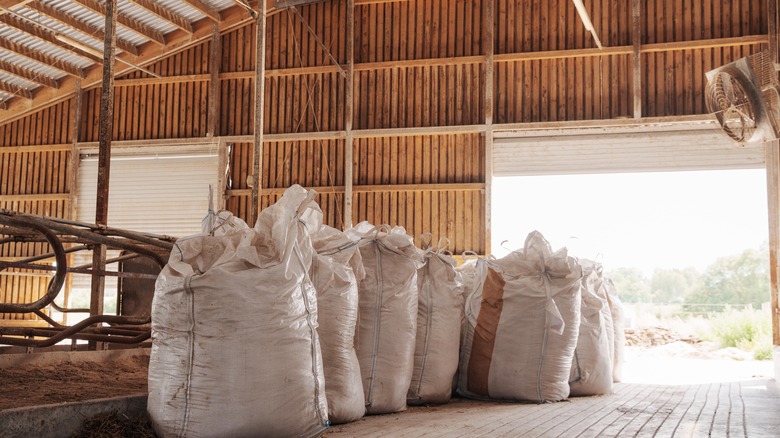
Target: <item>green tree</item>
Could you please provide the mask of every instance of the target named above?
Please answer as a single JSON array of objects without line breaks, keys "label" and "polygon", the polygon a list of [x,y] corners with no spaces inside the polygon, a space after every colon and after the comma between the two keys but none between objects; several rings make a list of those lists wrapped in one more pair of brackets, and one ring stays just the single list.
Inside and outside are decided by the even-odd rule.
[{"label": "green tree", "polygon": [[656,269],[653,274],[650,284],[652,302],[663,304],[678,304],[683,302],[686,296],[695,290],[699,285],[701,281],[701,274],[692,267],[682,269],[677,268],[671,269]]},{"label": "green tree", "polygon": [[719,258],[713,264],[708,267],[703,275],[701,285],[685,298],[686,304],[752,304],[754,308],[760,308],[762,303],[769,301],[770,297],[769,274],[768,251],[764,247],[760,250],[754,249],[748,249],[737,255]]},{"label": "green tree", "polygon": [[616,289],[620,297],[621,301],[629,303],[645,303],[650,302],[651,295],[648,280],[639,269],[622,267],[610,272],[605,275],[613,280]]}]

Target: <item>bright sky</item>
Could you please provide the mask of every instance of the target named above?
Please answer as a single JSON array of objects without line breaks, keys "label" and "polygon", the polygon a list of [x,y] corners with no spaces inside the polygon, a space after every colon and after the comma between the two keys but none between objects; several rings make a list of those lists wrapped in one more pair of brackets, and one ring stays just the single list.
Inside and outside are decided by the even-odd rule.
[{"label": "bright sky", "polygon": [[503,240],[509,240],[503,245],[511,249],[521,248],[528,233],[535,229],[543,233],[555,250],[565,245],[572,256],[600,260],[608,271],[621,267],[638,267],[649,276],[655,268],[682,268],[690,266],[702,271],[718,257],[736,254],[747,248],[757,248],[768,239],[765,170],[744,170],[521,177],[494,178],[492,241],[493,254],[500,257],[509,252],[500,245]]}]

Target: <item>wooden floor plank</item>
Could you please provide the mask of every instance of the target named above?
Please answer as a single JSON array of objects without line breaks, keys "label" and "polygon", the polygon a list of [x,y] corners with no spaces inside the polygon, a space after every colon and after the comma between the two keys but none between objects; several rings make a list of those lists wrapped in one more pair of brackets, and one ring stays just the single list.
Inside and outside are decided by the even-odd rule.
[{"label": "wooden floor plank", "polygon": [[673,410],[665,419],[663,423],[654,431],[654,436],[661,437],[670,437],[675,435],[683,419],[687,414],[697,398],[703,396],[699,393],[706,393],[706,386],[702,385],[693,385],[687,387],[685,394],[678,403]]},{"label": "wooden floor plank", "polygon": [[687,385],[668,385],[625,383],[615,385],[614,393],[606,396],[573,398],[568,401],[543,405],[455,399],[447,405],[409,408],[406,412],[366,417],[357,422],[332,427],[325,435],[341,438],[356,437],[422,437],[426,438],[475,437],[526,437],[530,438],[609,437],[701,437],[705,436],[742,437],[766,437],[777,436],[780,429],[780,390],[774,380],[750,381]]}]

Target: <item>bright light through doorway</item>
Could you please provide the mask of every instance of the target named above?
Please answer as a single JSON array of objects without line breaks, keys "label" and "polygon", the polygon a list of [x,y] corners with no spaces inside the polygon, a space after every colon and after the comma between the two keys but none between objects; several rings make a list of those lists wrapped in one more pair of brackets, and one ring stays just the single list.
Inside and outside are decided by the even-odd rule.
[{"label": "bright light through doorway", "polygon": [[757,248],[768,240],[766,181],[765,170],[743,170],[550,176],[508,177],[495,178],[493,184],[492,252],[497,258],[507,254],[508,250],[521,248],[527,234],[534,229],[542,232],[555,249],[565,246],[571,255],[601,261],[608,270],[624,267],[636,267],[648,275],[656,268],[676,268],[693,267],[701,271],[719,257],[736,254],[748,248]]}]

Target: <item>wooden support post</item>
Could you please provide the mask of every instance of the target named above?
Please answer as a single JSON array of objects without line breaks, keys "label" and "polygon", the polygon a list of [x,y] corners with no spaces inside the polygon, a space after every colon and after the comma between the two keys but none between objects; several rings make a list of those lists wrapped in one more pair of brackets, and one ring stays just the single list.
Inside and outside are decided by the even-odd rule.
[{"label": "wooden support post", "polygon": [[[773,335],[773,345],[780,348],[780,304],[779,300],[780,288],[780,265],[777,260],[780,252],[780,141],[776,140],[765,143],[766,153],[766,166],[767,180],[769,239],[771,304]],[[773,63],[777,63],[780,56],[778,52],[778,13],[777,0],[768,0],[768,19],[769,46],[770,58]],[[780,358],[775,351],[775,360],[776,378],[780,367]]]},{"label": "wooden support post", "polygon": [[[67,219],[73,220],[77,220],[78,210],[78,182],[80,162],[80,155],[78,147],[78,143],[80,138],[83,102],[83,91],[81,87],[81,80],[77,79],[71,109],[71,146],[70,155],[68,163],[68,208],[65,214]],[[66,279],[65,289],[63,295],[63,307],[68,307],[69,303],[69,297],[72,286],[73,275],[68,275]],[[75,258],[73,254],[68,254],[68,263],[70,266]],[[63,314],[61,323],[67,324],[67,314]]]},{"label": "wooden support post", "polygon": [[633,88],[634,118],[638,120],[642,118],[642,74],[641,51],[641,40],[642,36],[641,29],[641,9],[640,0],[632,0],[632,21],[633,33],[632,37],[633,41]]},{"label": "wooden support post", "polygon": [[226,209],[226,188],[227,186],[226,181],[228,176],[227,174],[229,155],[228,151],[231,144],[222,139],[219,139],[217,148],[218,152],[218,170],[217,187],[214,188],[216,194],[215,201],[215,210],[221,210]]},{"label": "wooden support post", "polygon": [[210,137],[218,136],[219,122],[218,123],[219,113],[220,93],[221,87],[219,75],[220,73],[220,63],[222,50],[221,43],[221,36],[218,24],[214,24],[212,38],[210,43],[209,60],[209,89],[208,112],[208,122],[207,135]]},{"label": "wooden support post", "polygon": [[83,91],[81,87],[81,80],[79,79],[76,84],[71,111],[71,153],[69,161],[69,177],[68,181],[69,203],[68,214],[67,218],[73,220],[77,220],[78,176],[80,161],[80,156],[78,146],[80,135],[83,101]]},{"label": "wooden support post", "polygon": [[[109,197],[111,144],[113,132],[114,73],[116,37],[117,7],[116,0],[106,0],[106,7],[102,86],[100,98],[99,143],[96,208],[96,224],[107,225]],[[92,276],[90,306],[90,316],[99,315],[103,313],[105,277],[100,273],[105,269],[106,249],[104,245],[97,245],[93,250],[93,260],[92,267],[95,272]],[[95,349],[97,344],[91,341],[88,348]]]},{"label": "wooden support post", "polygon": [[354,108],[354,17],[355,4],[354,0],[347,0],[347,37],[347,74],[346,83],[345,126],[346,135],[344,161],[344,181],[345,187],[344,204],[344,229],[349,228],[353,226],[352,209],[353,196],[354,142],[353,124]]},{"label": "wooden support post", "polygon": [[249,225],[253,226],[258,217],[259,207],[259,199],[261,188],[261,180],[263,145],[264,115],[264,87],[266,44],[266,12],[267,0],[260,0],[258,4],[259,10],[256,25],[256,39],[255,91],[254,114],[254,134],[252,180],[249,217]]},{"label": "wooden support post", "polygon": [[780,249],[780,142],[776,141],[766,143],[766,164],[767,180],[769,240],[771,306],[772,311],[773,341],[773,346],[780,346],[780,327],[778,323],[779,310],[778,305],[778,292],[780,288],[780,265],[777,260]]},{"label": "wooden support post", "polygon": [[778,33],[778,22],[780,18],[777,13],[780,13],[778,6],[778,0],[767,0],[768,8],[768,31],[769,35],[768,42],[768,49],[770,53],[770,59],[772,59],[776,64],[780,58],[780,53],[778,53],[780,41],[778,39],[780,36]]},{"label": "wooden support post", "polygon": [[484,30],[484,40],[486,55],[485,92],[484,107],[486,128],[485,133],[485,201],[484,208],[485,234],[484,253],[487,255],[491,254],[492,204],[493,151],[494,82],[495,20],[495,1],[488,0],[484,2],[485,7]]}]

